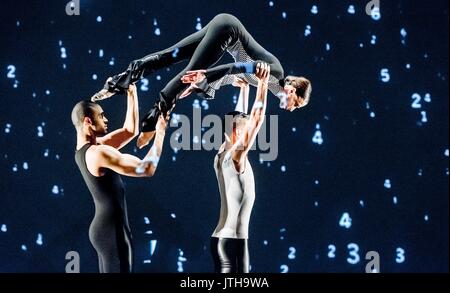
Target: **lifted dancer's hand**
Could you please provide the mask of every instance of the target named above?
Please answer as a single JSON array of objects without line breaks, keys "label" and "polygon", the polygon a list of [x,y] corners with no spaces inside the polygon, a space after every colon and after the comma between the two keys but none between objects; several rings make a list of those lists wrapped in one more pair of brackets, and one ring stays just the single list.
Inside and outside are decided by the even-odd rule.
[{"label": "lifted dancer's hand", "polygon": [[190,86],[180,95],[179,99],[182,99],[188,96],[195,91],[198,87],[196,84],[201,82],[205,80],[206,76],[205,77],[206,70],[198,70],[194,71],[188,71],[185,75],[181,77],[182,82],[185,84],[190,84]]},{"label": "lifted dancer's hand", "polygon": [[185,83],[199,83],[203,81],[206,77],[205,72],[206,74],[206,70],[196,70],[194,71],[187,71],[187,73],[183,76],[181,78],[182,82]]},{"label": "lifted dancer's hand", "polygon": [[244,88],[248,86],[249,84],[248,82],[241,78],[236,76],[233,83],[231,84],[235,87]]},{"label": "lifted dancer's hand", "polygon": [[183,92],[180,96],[179,98],[180,100],[188,96],[194,92],[198,87],[195,83],[193,83],[184,91]]}]

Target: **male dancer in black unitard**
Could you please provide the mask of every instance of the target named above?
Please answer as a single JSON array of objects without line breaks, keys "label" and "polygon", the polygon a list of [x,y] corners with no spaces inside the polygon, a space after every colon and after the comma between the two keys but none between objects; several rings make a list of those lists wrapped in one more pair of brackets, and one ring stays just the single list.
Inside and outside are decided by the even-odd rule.
[{"label": "male dancer in black unitard", "polygon": [[128,219],[124,185],[120,175],[139,177],[151,177],[155,173],[162,150],[163,143],[168,116],[164,119],[160,114],[156,126],[156,134],[153,146],[143,160],[128,154],[123,154],[119,150],[132,140],[138,133],[138,126],[139,122],[137,93],[135,85],[130,85],[128,91],[128,105],[126,117],[123,127],[107,134],[107,125],[108,121],[101,107],[96,103],[89,101],[82,101],[76,104],[72,111],[72,120],[77,132],[77,145],[75,155],[75,159],[85,182],[92,195],[95,206],[95,215],[89,229],[89,238],[98,255],[100,273],[132,272],[132,264],[133,256],[131,232]]},{"label": "male dancer in black unitard", "polygon": [[[107,98],[117,93],[124,93],[130,84],[135,82],[155,71],[185,60],[189,60],[187,67],[171,80],[160,93],[159,99],[143,119],[141,125],[141,133],[138,140],[138,146],[143,147],[153,138],[156,122],[160,112],[166,113],[181,98],[195,92],[207,98],[214,98],[214,93],[221,85],[233,83],[234,75],[238,75],[253,86],[258,86],[258,79],[254,76],[257,62],[267,63],[271,68],[271,74],[267,88],[284,102],[279,105],[288,111],[292,111],[308,104],[311,91],[311,83],[307,78],[291,76],[284,78],[284,71],[278,59],[258,44],[236,17],[228,14],[219,14],[201,30],[189,36],[167,49],[146,56],[130,63],[126,71],[109,78],[101,91],[95,94],[91,99],[95,101]],[[220,59],[227,50],[237,62],[213,67]]]}]

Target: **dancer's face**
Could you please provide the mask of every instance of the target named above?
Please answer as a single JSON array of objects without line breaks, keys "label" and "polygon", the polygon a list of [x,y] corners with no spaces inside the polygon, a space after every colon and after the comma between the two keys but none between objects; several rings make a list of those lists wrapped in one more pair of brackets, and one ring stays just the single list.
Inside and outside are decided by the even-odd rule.
[{"label": "dancer's face", "polygon": [[233,144],[238,140],[239,140],[244,133],[246,133],[247,128],[249,119],[247,118],[238,118],[236,122],[235,127],[233,131]]},{"label": "dancer's face", "polygon": [[291,112],[304,106],[305,106],[304,98],[297,96],[295,87],[291,85],[285,85],[284,90],[287,96],[286,106],[285,109],[286,110]]},{"label": "dancer's face", "polygon": [[91,122],[89,126],[90,128],[90,132],[95,134],[97,136],[102,136],[106,134],[108,129],[108,119],[107,119],[103,110],[100,106],[97,105],[94,110],[92,119],[90,119]]}]

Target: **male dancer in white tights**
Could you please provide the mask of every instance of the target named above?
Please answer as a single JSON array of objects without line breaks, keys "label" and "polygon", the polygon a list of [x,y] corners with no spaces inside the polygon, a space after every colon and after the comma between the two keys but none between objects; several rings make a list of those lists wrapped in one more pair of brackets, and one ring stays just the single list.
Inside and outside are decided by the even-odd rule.
[{"label": "male dancer in white tights", "polygon": [[211,252],[214,260],[215,272],[222,273],[249,273],[248,234],[250,217],[255,197],[255,183],[252,168],[247,157],[248,152],[253,144],[264,121],[267,102],[268,81],[270,76],[270,66],[265,63],[257,63],[256,76],[258,80],[257,94],[250,115],[247,115],[248,85],[245,81],[239,79],[234,83],[242,88],[236,110],[226,115],[232,116],[232,124],[229,133],[225,132],[226,139],[215,158],[214,165],[219,187],[221,202],[220,217],[219,222],[211,238]]}]

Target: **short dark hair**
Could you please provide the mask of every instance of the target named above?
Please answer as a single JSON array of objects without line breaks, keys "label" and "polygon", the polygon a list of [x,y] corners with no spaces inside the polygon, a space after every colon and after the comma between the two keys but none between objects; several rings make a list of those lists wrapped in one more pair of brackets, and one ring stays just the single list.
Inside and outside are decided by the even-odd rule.
[{"label": "short dark hair", "polygon": [[72,122],[76,129],[80,128],[83,123],[85,117],[89,117],[89,118],[93,119],[94,110],[95,108],[98,104],[89,100],[85,100],[78,102],[74,107],[71,114],[71,116]]},{"label": "short dark hair", "polygon": [[226,131],[226,127],[227,125],[225,124],[226,120],[224,119],[228,116],[231,116],[232,118],[233,127],[232,130],[234,129],[241,119],[249,120],[249,115],[243,112],[237,111],[231,111],[233,112],[228,112],[223,119],[223,121],[222,121],[225,128],[224,131]]},{"label": "short dark hair", "polygon": [[237,111],[230,111],[232,112],[228,112],[225,116],[232,116],[234,121],[234,119],[243,118],[248,118],[249,115],[243,112]]},{"label": "short dark hair", "polygon": [[287,76],[284,81],[285,86],[286,85],[290,85],[296,88],[296,92],[297,96],[303,98],[305,103],[305,105],[309,103],[310,97],[312,90],[311,82],[307,79],[303,77],[289,76]]}]

